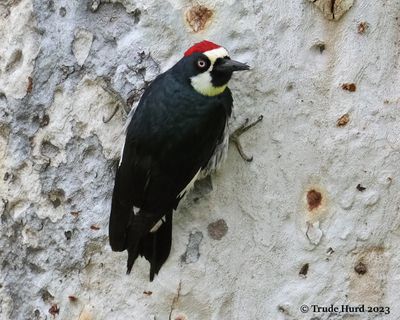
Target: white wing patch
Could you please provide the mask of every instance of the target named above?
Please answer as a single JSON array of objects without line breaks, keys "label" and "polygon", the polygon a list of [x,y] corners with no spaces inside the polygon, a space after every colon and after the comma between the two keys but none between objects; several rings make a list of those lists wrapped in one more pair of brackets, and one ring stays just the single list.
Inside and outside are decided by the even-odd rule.
[{"label": "white wing patch", "polygon": [[[129,113],[123,129],[123,133],[125,133],[126,135],[127,129],[137,108],[137,104],[136,106],[132,106],[132,107]],[[125,139],[121,150],[119,163],[118,166],[119,167],[120,167],[122,160],[123,153],[125,144]]]},{"label": "white wing patch", "polygon": [[124,142],[121,150],[119,163],[118,166],[119,167],[120,167],[122,162],[123,154],[125,143],[126,142]]},{"label": "white wing patch", "polygon": [[165,221],[166,220],[165,215],[152,227],[152,230],[151,228],[150,233],[153,233],[157,231]]}]

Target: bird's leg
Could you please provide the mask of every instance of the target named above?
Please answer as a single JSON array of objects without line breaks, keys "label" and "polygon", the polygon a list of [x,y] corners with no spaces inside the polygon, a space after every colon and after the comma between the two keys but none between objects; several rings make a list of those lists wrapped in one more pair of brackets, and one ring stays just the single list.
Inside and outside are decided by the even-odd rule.
[{"label": "bird's leg", "polygon": [[242,134],[250,129],[260,122],[263,118],[263,115],[260,115],[256,120],[250,123],[248,117],[243,124],[230,135],[230,139],[235,145],[239,153],[244,160],[250,162],[253,160],[253,156],[248,156],[244,151],[239,138]]},{"label": "bird's leg", "polygon": [[116,100],[112,114],[108,117],[107,118],[103,117],[103,121],[104,123],[108,123],[115,115],[121,106],[126,116],[129,112],[129,108],[126,102],[122,97],[119,92],[118,92],[113,88],[109,79],[105,77],[101,77],[101,80],[100,85],[102,88],[104,90],[111,96]]}]

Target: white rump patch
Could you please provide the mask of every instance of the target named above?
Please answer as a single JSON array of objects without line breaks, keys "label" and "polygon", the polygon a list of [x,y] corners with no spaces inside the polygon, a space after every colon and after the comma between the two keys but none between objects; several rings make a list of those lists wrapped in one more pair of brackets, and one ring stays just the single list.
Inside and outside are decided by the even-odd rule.
[{"label": "white rump patch", "polygon": [[135,216],[136,215],[137,215],[140,210],[140,208],[133,206],[132,210]]}]

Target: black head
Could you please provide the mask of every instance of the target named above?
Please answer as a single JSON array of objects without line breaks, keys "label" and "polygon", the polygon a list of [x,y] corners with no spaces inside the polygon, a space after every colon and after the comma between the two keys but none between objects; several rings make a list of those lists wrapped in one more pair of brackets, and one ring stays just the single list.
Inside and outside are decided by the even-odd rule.
[{"label": "black head", "polygon": [[184,74],[184,76],[195,90],[203,95],[212,96],[218,95],[224,91],[234,71],[249,70],[249,66],[243,63],[231,60],[225,48],[212,44],[217,47],[201,52],[190,52],[200,44],[197,44],[185,53],[185,57],[178,63],[177,67],[179,66],[179,72]]}]

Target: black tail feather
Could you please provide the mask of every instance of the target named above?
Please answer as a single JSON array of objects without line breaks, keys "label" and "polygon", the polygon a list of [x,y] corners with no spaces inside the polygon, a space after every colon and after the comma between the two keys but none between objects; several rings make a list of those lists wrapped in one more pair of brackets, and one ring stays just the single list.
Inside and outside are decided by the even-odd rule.
[{"label": "black tail feather", "polygon": [[153,281],[154,277],[159,271],[167,259],[170,253],[172,236],[172,211],[167,213],[165,222],[161,225],[157,231],[152,233],[148,233],[146,236],[141,239],[140,248],[140,254],[146,258],[150,263],[150,281]]},{"label": "black tail feather", "polygon": [[109,239],[111,247],[113,251],[123,251],[128,248],[126,241],[127,225],[129,225],[131,218],[132,220],[133,213],[130,205],[122,204],[117,198],[117,192],[114,190],[112,205],[109,224]]},{"label": "black tail feather", "polygon": [[133,232],[134,230],[129,230],[126,241],[128,249],[127,274],[130,274],[135,261],[139,255],[144,256],[150,263],[150,281],[153,281],[154,277],[159,271],[167,259],[170,253],[172,237],[172,210],[165,215],[165,220],[158,229],[156,232],[148,232],[147,234],[143,235],[137,232]]},{"label": "black tail feather", "polygon": [[157,258],[157,246],[158,234],[156,231],[154,235],[153,234],[152,255],[150,263],[150,281],[153,281],[155,273],[155,269]]},{"label": "black tail feather", "polygon": [[134,263],[137,258],[139,254],[139,247],[137,244],[136,246],[129,248],[128,247],[128,252],[127,269],[127,274],[130,274],[131,271]]}]

